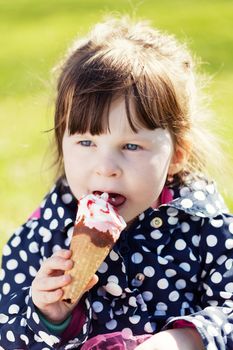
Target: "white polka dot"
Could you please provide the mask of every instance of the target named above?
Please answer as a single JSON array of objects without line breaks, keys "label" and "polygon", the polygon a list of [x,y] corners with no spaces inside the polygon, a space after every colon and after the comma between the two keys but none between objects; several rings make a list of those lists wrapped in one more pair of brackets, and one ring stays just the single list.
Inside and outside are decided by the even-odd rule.
[{"label": "white polka dot", "polygon": [[185,297],[190,301],[192,301],[194,298],[194,294],[189,292],[187,292],[186,294],[185,292]]},{"label": "white polka dot", "polygon": [[227,270],[231,270],[233,266],[233,259],[228,259],[227,261],[226,259],[225,266]]},{"label": "white polka dot", "polygon": [[164,249],[165,245],[162,245],[162,244],[158,246],[157,249],[157,253],[158,255],[161,254],[162,250]]},{"label": "white polka dot", "polygon": [[142,254],[137,252],[138,253],[134,253],[131,258],[132,262],[136,264],[138,264],[142,262],[143,261],[143,257]]},{"label": "white polka dot", "polygon": [[233,293],[233,282],[231,282],[225,285],[225,290],[228,292]]},{"label": "white polka dot", "polygon": [[181,263],[179,266],[185,271],[189,272],[191,269],[191,268],[190,264],[186,263]]},{"label": "white polka dot", "polygon": [[30,230],[30,231],[27,236],[27,239],[31,239],[35,234],[34,230]]},{"label": "white polka dot", "polygon": [[169,283],[168,283],[167,279],[163,278],[159,280],[157,284],[160,289],[164,289],[168,288]]},{"label": "white polka dot", "polygon": [[108,330],[112,330],[116,328],[117,326],[117,321],[113,319],[113,320],[110,321],[105,324],[105,325]]},{"label": "white polka dot", "polygon": [[161,238],[162,237],[162,233],[158,230],[153,230],[150,234],[152,238],[156,240]]},{"label": "white polka dot", "polygon": [[212,262],[213,260],[213,254],[209,252],[207,252],[206,259],[206,263],[208,264]]},{"label": "white polka dot", "polygon": [[5,256],[9,256],[11,253],[11,247],[10,249],[9,245],[5,245],[3,248],[3,255]]},{"label": "white polka dot", "polygon": [[43,242],[46,243],[50,241],[52,237],[52,235],[51,231],[42,226],[41,228],[40,226],[39,232],[40,236],[44,237],[43,238]]},{"label": "white polka dot", "polygon": [[3,286],[3,294],[6,295],[10,292],[10,284],[8,283],[4,283]]},{"label": "white polka dot", "polygon": [[129,320],[132,324],[136,324],[139,323],[139,322],[141,318],[139,315],[134,315],[130,317],[129,316]]},{"label": "white polka dot", "polygon": [[166,276],[169,278],[174,276],[178,273],[173,269],[167,269],[165,272]]},{"label": "white polka dot", "polygon": [[139,220],[142,221],[144,220],[145,216],[144,212],[143,214],[142,212],[139,216]]},{"label": "white polka dot", "polygon": [[12,247],[16,247],[21,243],[21,239],[20,236],[16,236],[11,242]]},{"label": "white polka dot", "polygon": [[223,226],[223,220],[221,219],[211,219],[210,222],[211,225],[216,228],[219,228]]},{"label": "white polka dot", "polygon": [[213,205],[212,205],[208,203],[208,205],[207,203],[205,207],[207,211],[209,214],[213,214],[217,211],[216,210]]},{"label": "white polka dot", "polygon": [[190,193],[190,189],[187,187],[183,187],[180,189],[180,193],[181,197],[185,197]]},{"label": "white polka dot", "polygon": [[14,270],[18,267],[18,263],[16,259],[11,259],[7,261],[6,266],[8,270]]},{"label": "white polka dot", "polygon": [[150,277],[154,276],[155,272],[155,270],[152,266],[148,266],[144,268],[143,272],[145,276]]},{"label": "white polka dot", "polygon": [[58,226],[58,220],[57,219],[53,219],[50,223],[49,228],[52,230],[56,229]]},{"label": "white polka dot", "polygon": [[9,340],[11,342],[15,342],[15,337],[12,331],[7,331],[6,336],[7,340]]},{"label": "white polka dot", "polygon": [[143,292],[142,294],[144,301],[148,301],[152,300],[153,296],[152,292],[148,291]]},{"label": "white polka dot", "polygon": [[63,218],[64,214],[64,208],[63,207],[59,207],[57,208],[58,216],[61,218]]},{"label": "white polka dot", "polygon": [[152,333],[156,330],[156,326],[155,323],[153,323],[147,322],[144,327],[145,332],[148,333]]},{"label": "white polka dot", "polygon": [[178,300],[179,298],[179,293],[176,291],[174,291],[170,293],[168,297],[170,301],[174,302]]},{"label": "white polka dot", "polygon": [[183,222],[181,225],[181,230],[184,234],[185,233],[190,231],[190,226],[187,222]]},{"label": "white polka dot", "polygon": [[22,250],[20,250],[19,255],[22,260],[22,261],[26,262],[28,259],[28,257],[26,251]]},{"label": "white polka dot", "polygon": [[14,304],[10,305],[10,306],[8,310],[9,314],[17,314],[18,313],[20,309],[18,305]]},{"label": "white polka dot", "polygon": [[220,283],[222,280],[222,275],[218,272],[214,272],[216,273],[213,273],[211,277],[211,281],[216,284]]},{"label": "white polka dot", "polygon": [[192,207],[193,205],[193,203],[191,199],[187,198],[186,198],[182,200],[181,203],[182,207],[187,209]]},{"label": "white polka dot", "polygon": [[167,209],[167,215],[170,216],[177,216],[178,214],[178,210],[176,208],[170,207]]},{"label": "white polka dot", "polygon": [[129,298],[129,305],[134,307],[138,307],[137,306],[136,298],[132,296],[132,297]]},{"label": "white polka dot", "polygon": [[193,235],[192,240],[193,245],[196,247],[200,246],[199,245],[200,240],[200,236],[197,235]]},{"label": "white polka dot", "polygon": [[202,201],[206,199],[206,198],[205,194],[201,191],[197,191],[195,192],[194,193],[194,197],[198,200]]},{"label": "white polka dot", "polygon": [[0,324],[6,324],[8,322],[9,318],[8,316],[2,313],[0,313]]},{"label": "white polka dot", "polygon": [[26,277],[23,273],[19,273],[17,274],[16,274],[14,278],[16,283],[19,284],[23,283],[26,279]]},{"label": "white polka dot", "polygon": [[163,257],[158,256],[157,259],[159,264],[163,265],[167,265],[168,264],[168,260],[167,260],[165,256],[165,258]]},{"label": "white polka dot", "polygon": [[123,291],[122,292],[122,288],[117,284],[112,282],[110,282],[105,286],[105,290],[109,293],[114,296],[121,296]]},{"label": "white polka dot", "polygon": [[52,212],[51,208],[46,208],[45,212],[44,210],[44,215],[43,216],[45,220],[49,220],[52,216]]},{"label": "white polka dot", "polygon": [[232,235],[233,233],[233,223],[232,221],[229,225],[229,231]]},{"label": "white polka dot", "polygon": [[171,225],[176,225],[178,221],[178,218],[176,217],[169,217],[168,219],[168,223]]},{"label": "white polka dot", "polygon": [[217,262],[217,264],[221,265],[226,261],[227,257],[228,256],[223,255],[219,257],[216,262]]},{"label": "white polka dot", "polygon": [[184,289],[186,286],[186,281],[182,279],[180,279],[176,281],[175,285],[177,289]]},{"label": "white polka dot", "polygon": [[22,339],[25,343],[27,346],[29,344],[29,340],[27,336],[23,334],[21,336],[20,334],[20,339]]},{"label": "white polka dot", "polygon": [[99,268],[98,271],[100,273],[104,273],[108,270],[108,266],[106,262],[103,262]]},{"label": "white polka dot", "polygon": [[97,302],[94,302],[92,306],[94,311],[97,313],[101,312],[103,309],[103,304],[101,302],[95,301]]},{"label": "white polka dot", "polygon": [[68,193],[63,195],[62,196],[62,200],[65,204],[69,204],[72,200],[72,195]]},{"label": "white polka dot", "polygon": [[186,242],[182,239],[178,239],[175,243],[175,248],[180,251],[180,250],[184,250],[186,247]]},{"label": "white polka dot", "polygon": [[35,277],[37,273],[37,270],[32,266],[30,266],[29,269],[29,274],[33,277]]},{"label": "white polka dot", "polygon": [[35,312],[32,313],[32,317],[37,325],[38,323],[39,325],[40,321],[38,314]]},{"label": "white polka dot", "polygon": [[214,247],[217,243],[218,242],[217,237],[213,235],[209,235],[208,237],[207,235],[206,241],[208,246],[210,247]]},{"label": "white polka dot", "polygon": [[31,253],[35,253],[39,252],[39,246],[37,242],[31,242],[29,245],[29,250]]},{"label": "white polka dot", "polygon": [[111,250],[110,255],[109,255],[111,260],[113,261],[117,261],[119,258],[119,256],[115,251]]},{"label": "white polka dot", "polygon": [[140,234],[139,234],[135,236],[134,235],[134,239],[141,240],[145,240],[146,239],[144,235]]},{"label": "white polka dot", "polygon": [[4,269],[1,268],[0,271],[0,281],[2,281],[5,277],[5,273]]},{"label": "white polka dot", "polygon": [[223,325],[224,330],[228,336],[230,334],[233,332],[233,325],[229,323],[227,323]]},{"label": "white polka dot", "polygon": [[56,204],[57,198],[57,196],[58,198],[57,193],[53,193],[51,197],[51,200],[54,205]]},{"label": "white polka dot", "polygon": [[206,190],[211,194],[214,194],[215,192],[215,186],[213,184],[209,184],[206,186]]},{"label": "white polka dot", "polygon": [[119,281],[118,277],[114,275],[110,275],[108,278],[108,282],[112,282],[116,284],[120,283],[119,282]]},{"label": "white polka dot", "polygon": [[38,333],[41,338],[42,340],[43,338],[43,341],[52,347],[53,347],[54,344],[59,342],[59,339],[56,337],[43,331],[39,331]]},{"label": "white polka dot", "polygon": [[233,239],[227,239],[225,243],[226,249],[233,249]]}]

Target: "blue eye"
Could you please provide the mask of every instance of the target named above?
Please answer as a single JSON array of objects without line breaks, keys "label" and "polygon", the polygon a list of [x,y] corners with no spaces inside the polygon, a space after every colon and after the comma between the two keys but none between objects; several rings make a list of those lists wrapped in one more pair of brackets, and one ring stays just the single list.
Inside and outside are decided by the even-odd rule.
[{"label": "blue eye", "polygon": [[126,149],[131,151],[135,151],[140,149],[140,145],[139,147],[138,145],[129,143],[130,144],[127,144],[123,147]]},{"label": "blue eye", "polygon": [[85,147],[89,147],[92,146],[92,141],[88,140],[83,140],[79,142],[80,145]]}]

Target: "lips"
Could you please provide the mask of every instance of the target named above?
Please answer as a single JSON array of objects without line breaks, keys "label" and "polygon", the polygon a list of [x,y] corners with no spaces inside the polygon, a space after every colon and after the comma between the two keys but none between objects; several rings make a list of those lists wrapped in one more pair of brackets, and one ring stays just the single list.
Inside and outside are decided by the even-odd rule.
[{"label": "lips", "polygon": [[[126,197],[118,193],[107,192],[109,197],[107,201],[113,206],[117,208],[124,204],[126,200]],[[100,195],[104,192],[100,191],[94,191],[93,194],[101,196]]]}]

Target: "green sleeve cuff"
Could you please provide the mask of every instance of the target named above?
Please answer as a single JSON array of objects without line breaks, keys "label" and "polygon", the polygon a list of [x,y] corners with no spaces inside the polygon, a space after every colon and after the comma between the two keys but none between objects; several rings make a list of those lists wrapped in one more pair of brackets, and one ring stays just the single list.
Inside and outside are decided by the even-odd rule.
[{"label": "green sleeve cuff", "polygon": [[68,326],[70,322],[72,317],[71,315],[61,323],[58,324],[52,323],[45,318],[39,311],[37,311],[40,318],[48,330],[55,335],[59,335],[65,331],[65,330]]}]

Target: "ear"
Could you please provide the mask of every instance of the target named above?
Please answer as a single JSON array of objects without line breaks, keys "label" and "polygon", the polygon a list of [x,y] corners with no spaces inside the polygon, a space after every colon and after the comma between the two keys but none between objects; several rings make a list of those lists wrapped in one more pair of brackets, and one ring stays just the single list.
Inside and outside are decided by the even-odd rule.
[{"label": "ear", "polygon": [[174,175],[179,172],[183,169],[188,160],[191,149],[191,143],[187,141],[185,141],[182,146],[180,145],[176,145],[169,167],[168,171],[168,175]]}]

